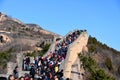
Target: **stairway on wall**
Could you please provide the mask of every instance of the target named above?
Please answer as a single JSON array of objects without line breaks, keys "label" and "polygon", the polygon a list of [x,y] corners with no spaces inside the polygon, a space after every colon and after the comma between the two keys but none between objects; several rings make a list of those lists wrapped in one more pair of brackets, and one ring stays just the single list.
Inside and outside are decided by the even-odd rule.
[{"label": "stairway on wall", "polygon": [[[82,76],[80,74],[80,69],[81,71],[80,66],[80,61],[78,57],[78,53],[82,52],[83,47],[86,47],[88,39],[88,35],[86,31],[83,31],[77,39],[78,40],[76,40],[70,45],[68,50],[67,53],[65,60],[66,61],[63,61],[60,67],[60,69],[63,69],[64,73],[64,78],[69,78],[73,80],[80,80],[81,79],[82,80]],[[54,42],[50,48],[47,55],[51,52],[50,51],[54,52],[55,48],[55,44],[63,41],[67,35],[63,37],[62,40],[58,41],[59,42],[54,41]]]},{"label": "stairway on wall", "polygon": [[[73,80],[80,80],[81,79],[82,80],[82,76],[80,74],[80,61],[78,57],[78,53],[82,52],[83,46],[84,48],[87,44],[88,39],[88,35],[86,31],[83,31],[79,36],[77,39],[78,40],[76,40],[70,45],[68,50],[67,53],[65,60],[66,61],[63,61],[60,67],[61,70],[62,68],[64,72],[64,76],[65,80],[67,78],[69,78]],[[50,52],[54,52],[55,48],[55,44],[59,43],[63,41],[67,35],[65,36],[64,36],[61,40],[57,42],[54,40],[54,41],[47,53],[47,56]]]}]

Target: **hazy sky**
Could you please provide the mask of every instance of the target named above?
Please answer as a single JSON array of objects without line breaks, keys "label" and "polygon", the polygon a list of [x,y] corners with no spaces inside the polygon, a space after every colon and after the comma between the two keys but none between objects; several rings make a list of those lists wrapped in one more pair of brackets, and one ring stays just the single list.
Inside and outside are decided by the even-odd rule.
[{"label": "hazy sky", "polygon": [[63,36],[70,31],[74,30],[75,29],[85,29],[87,30],[89,35],[91,35],[95,37],[100,41],[108,45],[109,46],[114,48],[120,51],[120,45],[119,40],[120,42],[120,35],[119,37],[120,32],[120,28],[119,30],[120,24],[120,0],[0,0],[0,11],[4,12],[8,15],[14,18],[20,19],[22,22],[27,23],[35,23],[39,25],[43,28],[56,33],[63,35]]}]

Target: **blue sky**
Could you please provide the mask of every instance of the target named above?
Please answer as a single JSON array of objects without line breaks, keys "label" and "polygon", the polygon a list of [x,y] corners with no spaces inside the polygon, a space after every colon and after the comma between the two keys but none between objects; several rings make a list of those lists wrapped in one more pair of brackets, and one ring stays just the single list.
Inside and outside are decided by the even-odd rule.
[{"label": "blue sky", "polygon": [[119,45],[120,38],[119,34],[120,32],[120,28],[119,30],[120,24],[120,0],[0,0],[0,11],[4,12],[8,15],[14,18],[16,18],[20,20],[25,23],[35,23],[39,25],[43,28],[47,30],[52,31],[59,34],[63,35],[63,36],[70,31],[74,30],[75,29],[86,29],[88,32],[88,34],[93,36],[103,43],[107,44],[107,45],[120,51],[120,43]]}]

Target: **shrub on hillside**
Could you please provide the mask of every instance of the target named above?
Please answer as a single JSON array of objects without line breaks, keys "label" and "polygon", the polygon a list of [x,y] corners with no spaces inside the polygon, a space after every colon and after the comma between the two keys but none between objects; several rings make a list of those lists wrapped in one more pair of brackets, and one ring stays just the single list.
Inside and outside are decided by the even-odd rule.
[{"label": "shrub on hillside", "polygon": [[34,57],[35,57],[35,53],[33,52],[29,52],[28,51],[27,56]]},{"label": "shrub on hillside", "polygon": [[105,73],[105,71],[99,68],[98,67],[95,60],[89,55],[88,57],[87,55],[87,57],[81,54],[78,55],[81,61],[82,61],[83,67],[85,70],[86,71],[88,72],[86,73],[90,73],[90,74],[89,78],[88,76],[89,80],[116,80],[114,78]]},{"label": "shrub on hillside", "polygon": [[36,52],[37,51],[29,52],[28,51],[27,55],[33,57],[40,55],[38,56],[43,56],[48,50],[50,46],[50,44],[45,44],[43,47],[43,49]]},{"label": "shrub on hillside", "polygon": [[94,37],[89,36],[88,44],[96,44],[97,43],[97,39]]},{"label": "shrub on hillside", "polygon": [[116,80],[114,78],[106,74],[104,70],[102,69],[95,69],[97,70],[93,72],[95,73],[92,73],[91,77],[90,75],[90,80]]},{"label": "shrub on hillside", "polygon": [[113,67],[111,59],[109,57],[107,58],[106,59],[105,63],[107,67],[110,71],[113,71]]},{"label": "shrub on hillside", "polygon": [[46,53],[48,50],[50,46],[50,44],[45,44],[42,51],[44,52],[42,53]]},{"label": "shrub on hillside", "polygon": [[96,49],[94,45],[91,45],[89,50],[91,53],[95,51]]},{"label": "shrub on hillside", "polygon": [[[94,37],[90,36],[89,35],[88,44],[89,45],[94,45],[95,48],[100,48],[109,50],[116,54],[120,54],[120,52],[112,48],[111,48],[105,44],[103,44]],[[88,48],[89,48],[89,47],[88,46]]]},{"label": "shrub on hillside", "polygon": [[120,66],[119,64],[118,71],[119,76],[120,74]]},{"label": "shrub on hillside", "polygon": [[9,62],[12,58],[12,53],[11,55],[12,49],[8,49],[10,50],[4,52],[0,52],[0,65],[4,70],[7,66],[7,62]]},{"label": "shrub on hillside", "polygon": [[38,52],[39,54],[39,56],[43,56],[48,50],[50,46],[50,44],[46,44],[43,46],[43,50],[42,50]]}]

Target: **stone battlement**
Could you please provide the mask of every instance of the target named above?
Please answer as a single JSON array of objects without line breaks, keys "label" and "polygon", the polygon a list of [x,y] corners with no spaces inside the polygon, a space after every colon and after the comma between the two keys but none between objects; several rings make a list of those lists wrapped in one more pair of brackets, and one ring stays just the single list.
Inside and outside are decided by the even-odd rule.
[{"label": "stone battlement", "polygon": [[[71,78],[72,65],[74,64],[78,57],[78,53],[82,52],[84,46],[85,47],[87,45],[88,39],[88,35],[86,31],[84,32],[82,32],[80,36],[70,45],[67,53],[66,58],[63,64],[61,65],[64,72],[64,77],[67,78]],[[79,60],[78,59],[78,61],[79,61]],[[78,67],[79,67],[79,66],[78,65]]]}]

